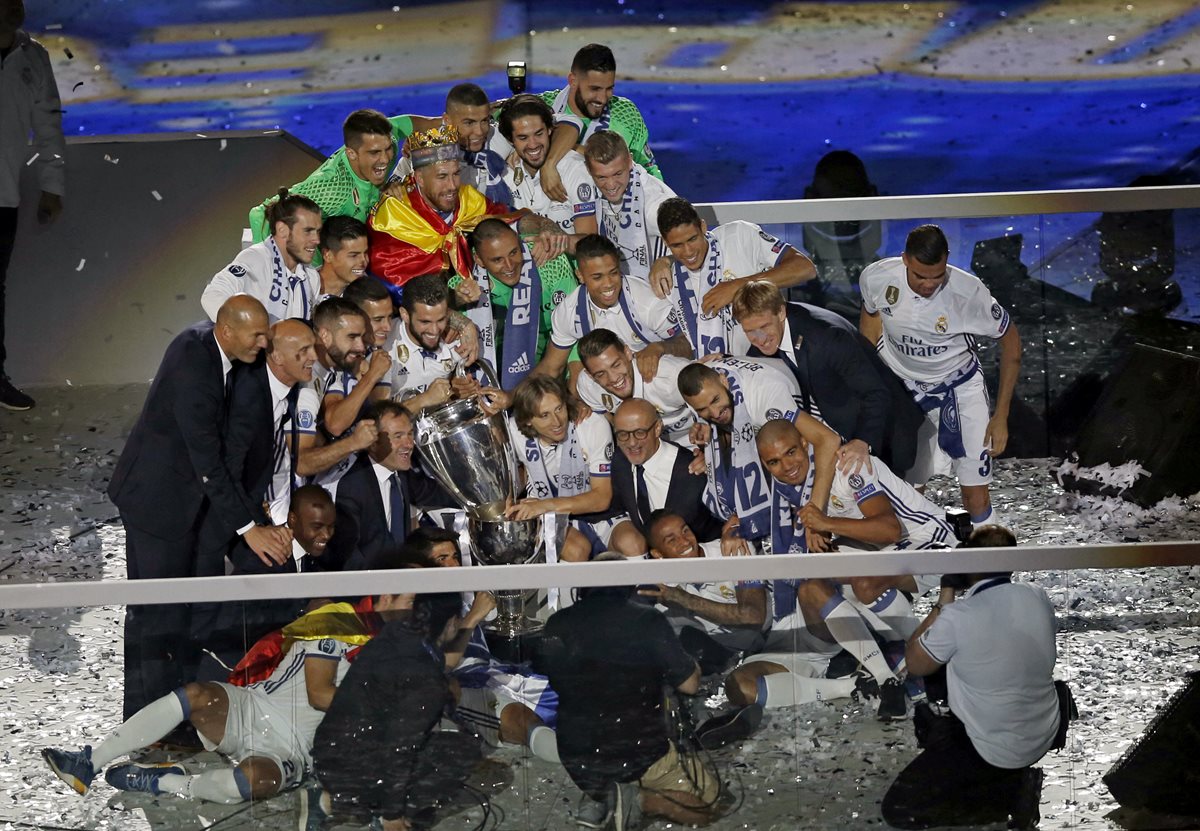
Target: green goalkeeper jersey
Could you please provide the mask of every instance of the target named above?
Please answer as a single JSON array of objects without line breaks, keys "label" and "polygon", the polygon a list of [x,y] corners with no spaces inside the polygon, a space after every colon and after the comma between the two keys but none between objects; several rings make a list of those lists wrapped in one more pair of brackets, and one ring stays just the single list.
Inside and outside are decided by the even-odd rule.
[{"label": "green goalkeeper jersey", "polygon": [[[288,192],[304,195],[313,200],[321,209],[323,219],[334,216],[351,216],[365,223],[380,194],[380,189],[358,176],[352,169],[342,146],[303,181],[291,187]],[[277,201],[277,196],[271,196],[249,212],[249,223],[254,243],[260,242],[269,235],[265,213],[267,207]],[[401,115],[388,118],[392,125],[392,134],[397,150],[412,131],[411,116]]]},{"label": "green goalkeeper jersey", "polygon": [[593,133],[610,130],[622,136],[630,149],[633,160],[657,178],[663,179],[648,142],[648,129],[638,107],[629,99],[614,95],[599,118],[591,119],[578,115],[571,106],[569,88],[542,92],[540,96],[556,113],[565,113],[583,122],[578,143],[583,144]]}]

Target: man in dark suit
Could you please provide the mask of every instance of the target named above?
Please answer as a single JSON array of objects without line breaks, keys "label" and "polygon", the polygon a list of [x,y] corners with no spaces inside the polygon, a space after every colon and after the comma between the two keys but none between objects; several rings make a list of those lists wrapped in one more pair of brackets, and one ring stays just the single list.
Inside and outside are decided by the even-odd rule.
[{"label": "man in dark suit", "polygon": [[874,348],[842,317],[819,307],[793,302],[785,304],[776,286],[757,280],[741,288],[733,302],[732,312],[751,343],[749,356],[778,358],[789,367],[801,389],[805,408],[811,415],[817,415],[842,436],[845,443],[839,452],[839,463],[863,463],[873,453],[899,474],[913,467],[916,451],[916,438],[923,416],[895,375],[885,366]]},{"label": "man in dark suit", "polygon": [[[186,577],[197,573],[197,536],[205,514],[211,511],[260,554],[283,558],[289,553],[290,533],[271,526],[258,499],[251,497],[227,469],[222,451],[229,377],[236,367],[254,362],[266,344],[268,319],[260,302],[242,294],[225,301],[214,324],[205,322],[184,330],[170,344],[109,483],[108,495],[120,512],[125,531],[127,570],[130,579]],[[124,708],[126,718],[183,683],[184,664],[176,656],[180,643],[187,643],[188,613],[184,604],[130,607],[126,616],[125,649],[126,670]]]},{"label": "man in dark suit", "polygon": [[703,497],[707,480],[704,475],[689,472],[688,467],[694,458],[694,452],[662,439],[662,422],[655,407],[643,399],[633,398],[621,403],[613,417],[614,436],[617,449],[612,462],[613,495],[612,510],[615,514],[627,513],[630,518],[614,527],[609,547],[629,557],[648,553],[647,530],[652,512],[664,508],[683,517],[701,541],[705,542],[722,537],[722,524],[704,505]]},{"label": "man in dark suit", "polygon": [[336,530],[330,547],[345,570],[374,568],[391,548],[401,546],[412,528],[410,478],[415,444],[413,419],[407,410],[397,402],[386,400],[374,403],[367,416],[376,422],[378,435],[374,444],[362,453],[338,483],[336,494]]}]

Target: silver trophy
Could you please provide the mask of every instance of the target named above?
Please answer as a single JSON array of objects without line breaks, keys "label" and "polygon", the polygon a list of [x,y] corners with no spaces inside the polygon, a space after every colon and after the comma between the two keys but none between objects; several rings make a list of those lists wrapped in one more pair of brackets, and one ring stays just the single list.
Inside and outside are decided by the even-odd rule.
[{"label": "silver trophy", "polygon": [[[469,538],[476,560],[487,565],[525,564],[545,560],[547,546],[560,547],[566,532],[566,519],[551,515],[529,520],[508,520],[503,511],[515,503],[519,491],[518,464],[503,415],[486,415],[477,395],[423,410],[416,420],[417,446],[435,477],[467,513]],[[494,591],[497,603],[497,618],[488,628],[505,638],[515,638],[539,629],[541,624],[524,616],[525,591],[519,590]],[[485,360],[478,361],[494,387],[499,387],[493,370]]]}]

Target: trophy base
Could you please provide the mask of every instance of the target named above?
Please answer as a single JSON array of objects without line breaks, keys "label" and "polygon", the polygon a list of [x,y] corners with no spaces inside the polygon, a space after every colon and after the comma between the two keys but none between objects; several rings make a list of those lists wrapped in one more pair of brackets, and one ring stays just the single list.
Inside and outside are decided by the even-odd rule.
[{"label": "trophy base", "polygon": [[483,627],[487,637],[489,650],[494,657],[505,663],[522,664],[531,661],[538,644],[542,637],[543,623],[531,618],[524,617],[516,619],[499,619]]}]

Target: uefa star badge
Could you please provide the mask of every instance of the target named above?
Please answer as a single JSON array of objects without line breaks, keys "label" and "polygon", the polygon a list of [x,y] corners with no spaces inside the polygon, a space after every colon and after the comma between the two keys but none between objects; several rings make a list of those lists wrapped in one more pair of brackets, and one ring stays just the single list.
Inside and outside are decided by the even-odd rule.
[{"label": "uefa star badge", "polygon": [[899,288],[893,285],[889,285],[885,292],[885,300],[887,304],[892,305],[898,301],[899,297]]},{"label": "uefa star badge", "polygon": [[852,489],[858,490],[864,485],[864,481],[860,474],[851,474],[848,478],[848,483]]},{"label": "uefa star badge", "polygon": [[938,334],[945,334],[948,330],[948,322],[945,315],[941,315],[937,319],[934,326],[935,330]]}]

